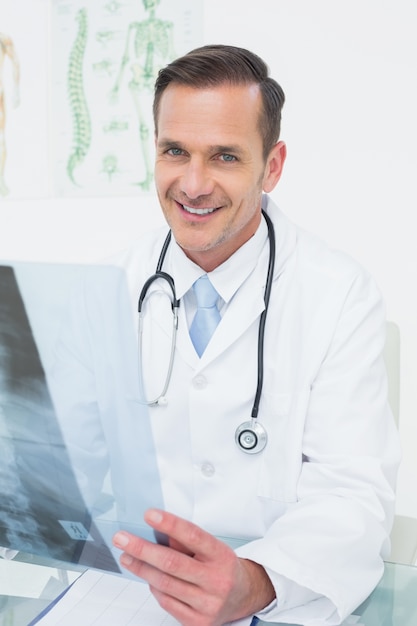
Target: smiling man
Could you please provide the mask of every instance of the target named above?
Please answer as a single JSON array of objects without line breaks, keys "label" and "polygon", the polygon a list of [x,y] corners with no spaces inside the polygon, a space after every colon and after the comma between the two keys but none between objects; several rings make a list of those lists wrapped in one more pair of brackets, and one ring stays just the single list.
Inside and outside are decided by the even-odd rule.
[{"label": "smiling man", "polygon": [[[133,307],[146,284],[141,342],[141,381],[135,398],[124,392],[125,380],[103,353],[103,342],[86,337],[79,345],[102,350],[80,373],[80,358],[64,369],[64,381],[82,376],[76,388],[86,390],[86,411],[81,413],[82,400],[70,394],[83,430],[83,462],[92,456],[122,458],[126,482],[118,485],[119,500],[127,511],[133,489],[140,489],[140,477],[126,449],[135,444],[114,406],[113,388],[130,407],[148,405],[165,508],[147,510],[145,522],[169,540],[163,546],[122,530],[114,536],[114,545],[122,550],[121,565],[148,582],[160,605],[185,626],[217,626],[254,614],[267,621],[330,626],[341,623],[371,592],[383,573],[383,558],[388,555],[394,504],[394,485],[399,456],[398,440],[388,401],[384,360],[385,314],[380,292],[369,274],[352,259],[332,249],[292,223],[268,196],[280,180],[287,151],[279,133],[284,93],[257,54],[234,46],[212,45],[196,49],[163,68],[156,79],[154,105],[156,154],[155,181],[160,204],[169,227],[142,237],[118,262],[126,269]],[[194,317],[206,315],[209,308],[215,315],[211,337],[197,350],[194,335]],[[172,309],[166,302],[173,284],[180,304],[173,367],[167,371],[171,349]],[[201,281],[209,288],[203,304],[199,299]],[[70,405],[63,412],[69,423],[75,423]],[[94,393],[96,397],[95,422],[90,416]]]},{"label": "smiling man", "polygon": [[173,83],[169,85],[159,103],[157,119],[155,180],[162,209],[178,243],[190,259],[208,272],[219,266],[254,235],[261,221],[261,200],[263,191],[272,191],[279,179],[285,158],[286,148],[283,142],[275,142],[264,159],[262,137],[258,127],[262,109],[262,94],[258,84],[225,84],[197,89],[191,86]]}]

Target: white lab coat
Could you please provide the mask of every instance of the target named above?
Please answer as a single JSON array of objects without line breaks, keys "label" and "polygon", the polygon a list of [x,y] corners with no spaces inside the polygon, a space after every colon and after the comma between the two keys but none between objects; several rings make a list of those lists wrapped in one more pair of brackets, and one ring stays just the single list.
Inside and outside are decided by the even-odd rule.
[{"label": "white lab coat", "polygon": [[[140,434],[136,420],[125,417],[133,403],[148,419],[155,443],[165,508],[189,519],[218,536],[248,540],[237,553],[264,565],[276,588],[278,601],[261,618],[295,624],[338,624],[367,597],[383,574],[383,556],[387,556],[394,504],[394,485],[399,456],[398,438],[387,401],[387,380],[382,354],[385,332],[384,306],[374,281],[357,263],[294,226],[269,199],[264,202],[275,227],[277,253],[273,285],[266,326],[264,362],[264,382],[258,419],[268,431],[268,444],[262,453],[248,456],[237,448],[234,438],[235,428],[250,417],[256,385],[258,326],[262,309],[268,250],[263,251],[253,272],[235,295],[201,359],[197,357],[190,340],[183,306],[180,311],[174,367],[165,405],[146,409],[140,404],[134,378],[123,374],[122,360],[134,356],[108,357],[99,333],[114,333],[102,312],[112,306],[111,295],[96,284],[86,290],[83,314],[90,318],[86,338],[84,328],[72,345],[82,353],[61,371],[69,381],[79,376],[76,409],[69,393],[63,413],[75,426],[83,424],[85,473],[100,483],[97,458],[88,460],[90,448],[95,448],[103,466],[119,457],[116,480],[119,492],[133,493],[140,470],[133,451]],[[145,386],[149,396],[157,395],[163,383],[170,350],[172,321],[170,308],[163,293],[167,289],[160,281],[152,286],[146,303],[143,356]],[[154,272],[166,230],[148,235],[117,262],[127,271],[132,321],[137,317],[137,298],[144,281]],[[127,495],[123,494],[124,518],[135,514]],[[170,248],[163,269],[172,273]]]}]

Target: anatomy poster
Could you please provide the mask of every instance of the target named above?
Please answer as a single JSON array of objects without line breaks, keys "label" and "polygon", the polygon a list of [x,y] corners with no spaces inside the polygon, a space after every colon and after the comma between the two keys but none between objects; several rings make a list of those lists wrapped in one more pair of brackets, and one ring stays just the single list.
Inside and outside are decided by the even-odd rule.
[{"label": "anatomy poster", "polygon": [[48,147],[48,22],[49,4],[48,0],[3,0],[0,4],[0,204],[3,200],[27,197],[43,197],[49,193]]},{"label": "anatomy poster", "polygon": [[153,130],[152,109],[153,85],[159,69],[177,56],[202,44],[202,0],[54,0],[52,4],[51,27],[51,89],[52,117],[51,150],[53,166],[54,194],[58,196],[99,195],[135,195],[153,192]]}]

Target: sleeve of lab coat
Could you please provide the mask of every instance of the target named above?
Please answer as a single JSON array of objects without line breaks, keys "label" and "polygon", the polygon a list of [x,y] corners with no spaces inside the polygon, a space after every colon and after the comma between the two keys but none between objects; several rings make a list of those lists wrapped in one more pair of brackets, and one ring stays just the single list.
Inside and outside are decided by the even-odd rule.
[{"label": "sleeve of lab coat", "polygon": [[377,287],[368,275],[360,272],[351,282],[335,319],[324,319],[323,336],[328,336],[324,358],[312,381],[305,406],[302,433],[302,464],[297,486],[297,502],[288,505],[287,512],[271,526],[264,537],[239,548],[238,555],[258,562],[266,568],[275,587],[277,600],[262,613],[262,619],[311,626],[321,624],[329,626],[341,623],[373,590],[383,573],[383,558],[388,556],[390,531],[394,512],[394,487],[399,458],[398,436],[387,400],[387,384],[383,353],[385,334],[385,310]]}]

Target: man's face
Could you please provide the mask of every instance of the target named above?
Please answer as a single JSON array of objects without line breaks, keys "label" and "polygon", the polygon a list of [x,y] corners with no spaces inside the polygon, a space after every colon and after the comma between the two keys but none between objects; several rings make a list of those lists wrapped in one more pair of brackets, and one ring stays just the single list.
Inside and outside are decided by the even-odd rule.
[{"label": "man's face", "polygon": [[162,95],[157,123],[155,178],[159,200],[166,219],[177,241],[189,258],[209,272],[222,263],[254,234],[260,222],[262,191],[271,191],[279,179],[285,157],[285,145],[281,142],[274,147],[265,163],[263,156],[262,138],[258,129],[261,95],[257,85],[239,86],[223,85],[205,89],[199,89],[171,83]]}]

